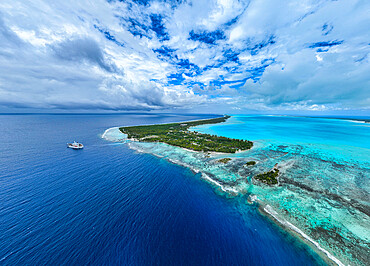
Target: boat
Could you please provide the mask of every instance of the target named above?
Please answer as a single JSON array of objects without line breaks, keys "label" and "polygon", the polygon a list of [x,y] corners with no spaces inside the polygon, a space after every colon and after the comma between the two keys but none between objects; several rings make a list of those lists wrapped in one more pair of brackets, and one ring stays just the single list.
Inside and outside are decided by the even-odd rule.
[{"label": "boat", "polygon": [[67,143],[67,147],[69,148],[76,149],[82,149],[84,147],[83,144],[79,143],[75,141],[72,143]]}]

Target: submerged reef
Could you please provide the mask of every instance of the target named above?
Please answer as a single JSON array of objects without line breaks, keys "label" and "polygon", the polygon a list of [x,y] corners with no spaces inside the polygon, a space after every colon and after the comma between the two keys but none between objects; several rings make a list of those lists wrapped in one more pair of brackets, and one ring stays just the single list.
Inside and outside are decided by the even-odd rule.
[{"label": "submerged reef", "polygon": [[225,117],[204,120],[200,120],[187,122],[141,126],[121,127],[120,131],[128,136],[129,139],[145,142],[157,142],[166,143],[170,145],[188,149],[195,151],[211,152],[234,153],[238,151],[247,150],[252,148],[253,144],[251,141],[236,139],[213,135],[200,133],[189,131],[190,126],[191,127],[207,124],[212,124],[224,122],[231,116],[223,116]]},{"label": "submerged reef", "polygon": [[[198,152],[182,146],[155,140],[152,133],[141,136],[145,139],[140,140],[140,136],[129,135],[125,128],[115,128],[105,134],[106,139],[113,135],[118,141],[122,141],[122,131],[130,136],[125,139],[129,147],[139,152],[149,153],[168,161],[191,169],[193,173],[203,179],[215,188],[215,192],[227,197],[231,197],[240,202],[241,207],[247,202],[260,209],[281,226],[306,241],[321,256],[326,258],[329,265],[335,264],[342,265],[367,265],[370,260],[369,252],[370,247],[369,214],[370,164],[367,155],[368,150],[357,147],[352,151],[350,147],[341,147],[333,146],[329,151],[327,145],[312,143],[300,143],[296,144],[280,142],[271,142],[271,140],[256,140],[252,149],[241,152],[232,152],[227,155],[208,151],[204,152]],[[187,131],[190,122],[176,123]],[[358,152],[361,156],[351,157]],[[218,123],[226,120],[224,116]]]}]

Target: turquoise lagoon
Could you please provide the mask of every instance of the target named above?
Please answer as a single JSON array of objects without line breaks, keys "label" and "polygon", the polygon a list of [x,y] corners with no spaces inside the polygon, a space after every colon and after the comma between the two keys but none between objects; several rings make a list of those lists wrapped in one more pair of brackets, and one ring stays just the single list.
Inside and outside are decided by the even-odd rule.
[{"label": "turquoise lagoon", "polygon": [[[149,153],[189,168],[195,173],[201,174],[204,180],[214,186],[216,193],[240,201],[242,206],[258,205],[262,213],[267,215],[284,228],[298,236],[311,246],[330,263],[365,265],[369,262],[370,224],[369,218],[370,212],[369,203],[370,181],[370,124],[359,121],[339,119],[281,116],[240,116],[232,116],[226,123],[199,126],[191,129],[198,132],[254,141],[254,146],[251,150],[232,154],[208,154],[190,151],[160,143],[144,143],[127,141],[117,128],[108,129],[104,135],[107,140],[127,142],[130,147],[140,152]],[[252,179],[255,174],[272,169],[275,165],[280,171],[278,186],[267,186]],[[218,163],[217,159],[228,157],[234,159],[226,164]],[[243,166],[249,160],[258,161],[255,166]]]}]

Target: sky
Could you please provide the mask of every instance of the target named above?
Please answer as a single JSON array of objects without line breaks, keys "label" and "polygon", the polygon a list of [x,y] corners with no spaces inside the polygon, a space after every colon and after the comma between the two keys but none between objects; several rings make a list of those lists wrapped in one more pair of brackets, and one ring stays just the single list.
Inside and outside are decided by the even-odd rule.
[{"label": "sky", "polygon": [[0,112],[36,112],[40,111],[57,112],[113,112],[130,111],[216,113],[317,113],[370,115],[370,0],[340,0],[336,1],[308,0],[188,0],[159,1],[155,0],[52,0],[0,0]]}]

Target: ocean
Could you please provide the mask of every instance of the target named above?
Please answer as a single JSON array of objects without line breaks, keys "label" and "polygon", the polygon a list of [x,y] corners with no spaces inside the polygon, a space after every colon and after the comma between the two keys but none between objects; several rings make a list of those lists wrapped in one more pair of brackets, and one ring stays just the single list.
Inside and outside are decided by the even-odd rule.
[{"label": "ocean", "polygon": [[[280,195],[274,190],[270,200],[261,187],[238,184],[234,187],[227,183],[228,175],[220,177],[226,184],[223,190],[205,179],[200,171],[199,160],[192,159],[193,167],[187,167],[188,159],[181,151],[167,145],[135,147],[120,141],[113,142],[101,137],[108,128],[120,126],[174,122],[217,117],[213,115],[158,115],[136,114],[105,115],[89,114],[83,115],[49,114],[41,115],[22,114],[18,115],[0,115],[0,265],[233,265],[325,265],[324,261],[308,245],[285,231],[268,217],[258,212],[258,204],[247,204],[247,198],[251,195],[256,195],[276,208],[273,195]],[[346,121],[347,133],[353,141],[346,142],[348,152],[322,148],[322,145],[338,146],[338,140],[331,139],[329,145],[317,139],[312,150],[303,150],[316,163],[312,154],[321,154],[326,158],[336,154],[332,159],[341,164],[343,159],[352,166],[351,175],[362,169],[364,184],[359,185],[367,194],[368,174],[368,128],[356,131]],[[284,140],[284,144],[279,144],[277,132],[268,136],[247,130],[243,137],[257,141],[259,149],[283,149],[293,155],[291,142],[303,146],[304,138]],[[231,136],[227,131],[220,131],[220,125],[204,126],[198,130]],[[250,124],[247,117],[234,117],[223,126],[230,127],[237,123]],[[73,150],[66,148],[66,143],[76,140],[86,145],[83,150]],[[351,188],[358,180],[354,177],[348,196],[360,193],[357,187]],[[268,123],[273,127],[274,121],[266,121],[254,127],[257,132],[259,127]],[[292,123],[297,125],[306,118],[296,118]],[[356,155],[352,149],[357,149],[366,154]],[[312,143],[312,136],[307,133],[307,143]],[[235,189],[237,193],[228,193],[226,188]],[[179,162],[179,157],[186,167],[171,162]],[[345,123],[344,121],[328,121],[324,123]],[[328,126],[328,135],[336,130]],[[218,169],[220,175],[229,169]],[[309,176],[301,182],[311,181]],[[208,175],[214,174],[210,168]],[[266,165],[273,163],[266,160]]]}]

